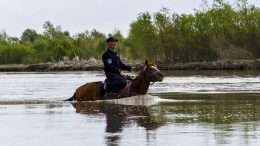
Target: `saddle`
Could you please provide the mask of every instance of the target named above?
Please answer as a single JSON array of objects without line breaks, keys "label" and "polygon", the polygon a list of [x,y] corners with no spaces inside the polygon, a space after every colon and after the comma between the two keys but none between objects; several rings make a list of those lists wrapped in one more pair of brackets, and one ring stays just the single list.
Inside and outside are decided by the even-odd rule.
[{"label": "saddle", "polygon": [[[128,77],[126,80],[126,84],[127,82],[126,86],[120,91],[118,92],[114,92],[108,91],[110,92],[105,92],[104,96],[103,97],[104,100],[111,99],[116,99],[130,97],[130,89],[133,79],[132,77]],[[105,78],[104,83],[106,83],[110,82],[107,78],[106,80]]]}]

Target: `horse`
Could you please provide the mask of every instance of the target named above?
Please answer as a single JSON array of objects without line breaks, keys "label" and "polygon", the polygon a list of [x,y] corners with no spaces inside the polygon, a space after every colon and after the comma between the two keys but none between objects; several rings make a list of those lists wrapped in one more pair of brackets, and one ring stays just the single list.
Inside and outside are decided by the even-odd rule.
[{"label": "horse", "polygon": [[[89,101],[106,100],[105,96],[114,94],[118,95],[113,97],[116,98],[122,98],[139,95],[147,93],[149,86],[151,82],[162,82],[164,78],[164,74],[158,69],[154,61],[152,62],[148,62],[147,58],[144,63],[144,69],[140,71],[139,75],[134,78],[132,82],[128,81],[129,84],[120,93],[116,93],[106,94],[105,95],[101,97],[99,90],[99,86],[101,81],[95,82],[87,83],[84,85],[77,88],[72,97],[64,101],[75,101],[73,100],[80,101]],[[122,93],[126,91],[128,88],[129,94],[122,96]],[[113,99],[111,97],[111,95],[109,99]]]}]

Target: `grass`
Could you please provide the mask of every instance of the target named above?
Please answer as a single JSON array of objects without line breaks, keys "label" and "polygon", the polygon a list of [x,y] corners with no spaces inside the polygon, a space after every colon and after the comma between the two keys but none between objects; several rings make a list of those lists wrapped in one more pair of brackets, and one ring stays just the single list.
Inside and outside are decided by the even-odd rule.
[{"label": "grass", "polygon": [[0,68],[20,68],[27,67],[27,65],[19,64],[3,64],[1,65],[0,63]]},{"label": "grass", "polygon": [[28,65],[18,64],[5,64],[7,65],[3,64],[0,64],[0,71],[20,71],[25,68],[29,66]]}]

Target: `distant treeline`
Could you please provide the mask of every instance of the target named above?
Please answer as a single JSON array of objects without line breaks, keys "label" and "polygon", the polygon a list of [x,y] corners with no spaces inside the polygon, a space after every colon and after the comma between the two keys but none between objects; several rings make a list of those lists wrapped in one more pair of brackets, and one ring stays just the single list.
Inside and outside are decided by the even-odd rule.
[{"label": "distant treeline", "polygon": [[85,60],[92,58],[100,60],[102,54],[107,48],[105,41],[108,36],[112,36],[119,39],[117,50],[122,57],[130,59],[146,59],[155,60],[163,62],[193,62],[212,61],[222,59],[235,59],[256,58],[260,58],[260,8],[248,4],[247,0],[238,0],[236,4],[231,4],[222,0],[214,0],[213,4],[209,8],[207,0],[203,0],[201,6],[201,10],[194,10],[194,14],[184,14],[170,13],[169,9],[164,7],[160,10],[152,14],[148,12],[143,12],[138,15],[137,19],[130,24],[130,28],[128,36],[124,37],[120,31],[116,30],[107,36],[103,33],[96,30],[82,32],[72,36],[69,31],[63,31],[61,26],[55,26],[48,21],[43,24],[44,31],[43,34],[38,34],[34,29],[26,29],[22,34],[20,38],[8,36],[5,31],[0,32],[0,64],[7,64],[34,63],[56,61],[62,59],[65,55],[71,59],[77,56]]}]

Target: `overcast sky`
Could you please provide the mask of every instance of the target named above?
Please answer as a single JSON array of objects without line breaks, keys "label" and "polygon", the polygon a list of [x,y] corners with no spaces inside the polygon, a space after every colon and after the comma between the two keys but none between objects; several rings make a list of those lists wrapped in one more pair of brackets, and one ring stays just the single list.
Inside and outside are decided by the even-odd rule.
[{"label": "overcast sky", "polygon": [[[15,37],[20,37],[23,31],[28,28],[33,29],[40,33],[44,32],[43,25],[46,21],[50,21],[55,27],[59,25],[61,26],[63,31],[68,30],[71,35],[88,30],[90,31],[94,29],[106,34],[111,33],[116,29],[120,30],[125,36],[128,34],[130,23],[136,19],[139,13],[147,11],[151,14],[159,11],[163,6],[170,9],[171,13],[175,12],[179,14],[185,13],[190,14],[194,13],[194,9],[200,9],[201,0],[109,0],[111,1],[105,0],[0,0],[0,31],[5,31],[10,36]],[[260,8],[260,0],[248,0],[249,4],[252,4]],[[230,4],[236,3],[236,0],[229,0]],[[214,0],[207,0],[210,3]]]}]

